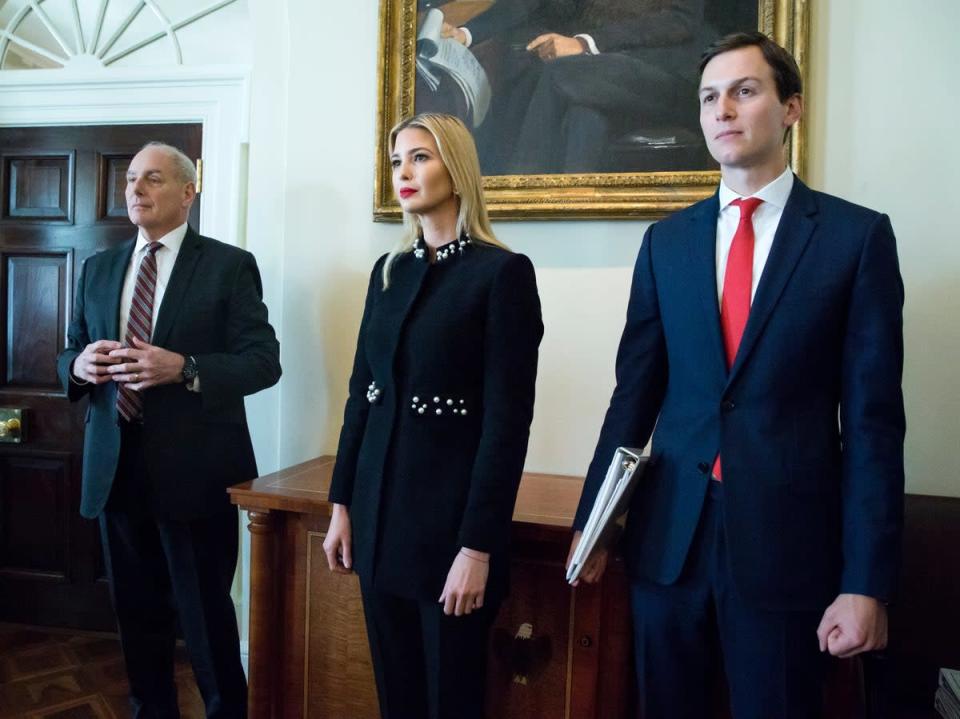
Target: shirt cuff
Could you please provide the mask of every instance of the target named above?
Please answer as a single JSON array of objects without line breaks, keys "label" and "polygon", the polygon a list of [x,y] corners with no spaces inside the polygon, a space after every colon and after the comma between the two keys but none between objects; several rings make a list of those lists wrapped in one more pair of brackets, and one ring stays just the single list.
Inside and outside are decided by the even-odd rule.
[{"label": "shirt cuff", "polygon": [[574,36],[575,38],[582,39],[586,42],[588,49],[588,53],[592,55],[596,55],[601,54],[593,38],[588,34],[582,33]]},{"label": "shirt cuff", "polygon": [[192,392],[201,393],[200,382],[200,378],[198,374],[190,383],[186,385],[187,390]]},{"label": "shirt cuff", "polygon": [[465,46],[468,48],[472,46],[473,39],[472,34],[468,28],[462,25],[459,29],[465,34],[465,40],[466,38]]},{"label": "shirt cuff", "polygon": [[78,386],[82,386],[90,384],[90,382],[79,378],[75,376],[73,371],[75,360],[70,364],[68,372],[69,379],[71,383]]}]

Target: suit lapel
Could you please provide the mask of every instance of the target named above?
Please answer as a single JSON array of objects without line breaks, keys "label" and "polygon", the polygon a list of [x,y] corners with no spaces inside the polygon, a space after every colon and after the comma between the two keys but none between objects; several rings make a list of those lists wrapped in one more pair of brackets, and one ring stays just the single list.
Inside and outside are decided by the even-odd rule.
[{"label": "suit lapel", "polygon": [[728,381],[728,386],[734,381],[748,359],[796,267],[815,229],[816,200],[812,191],[796,177],[792,191],[785,207],[775,234],[772,246],[753,300],[745,330]]},{"label": "suit lapel", "polygon": [[690,218],[692,227],[688,244],[692,277],[701,301],[704,321],[702,325],[707,335],[708,354],[715,370],[725,377],[726,369],[720,323],[717,295],[716,262],[716,231],[719,202],[718,195],[715,194],[700,206],[698,213]]},{"label": "suit lapel", "polygon": [[423,260],[415,258],[412,253],[405,253],[397,259],[391,273],[391,282],[385,293],[379,325],[382,345],[385,350],[382,354],[385,364],[379,368],[380,372],[374,376],[388,377],[392,375],[396,353],[405,322],[422,287],[430,264]]},{"label": "suit lapel", "polygon": [[202,238],[189,227],[182,244],[175,263],[159,309],[156,325],[153,332],[151,344],[163,347],[166,343],[171,329],[187,293],[197,263],[202,253]]},{"label": "suit lapel", "polygon": [[105,339],[119,341],[123,339],[119,337],[120,317],[120,304],[126,272],[131,260],[136,244],[136,238],[116,253],[107,271],[106,287],[110,289],[107,294],[108,302],[105,306],[105,323],[107,330]]}]

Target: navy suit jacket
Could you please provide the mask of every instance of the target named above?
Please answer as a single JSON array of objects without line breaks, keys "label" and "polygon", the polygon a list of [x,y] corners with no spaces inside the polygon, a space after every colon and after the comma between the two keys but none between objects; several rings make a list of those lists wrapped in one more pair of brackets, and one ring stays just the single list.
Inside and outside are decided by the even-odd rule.
[{"label": "navy suit jacket", "polygon": [[886,216],[810,189],[796,178],[753,302],[739,350],[731,370],[726,368],[719,317],[715,262],[717,194],[650,227],[639,252],[616,370],[617,380],[574,525],[582,528],[616,446],[644,447],[654,432],[649,472],[633,498],[625,538],[625,559],[632,574],[666,585],[678,579],[692,541],[718,450],[723,459],[724,514],[730,569],[736,588],[745,602],[774,609],[820,609],[842,591],[889,599],[895,583],[902,523],[904,414],[901,388],[903,290],[892,229]]},{"label": "navy suit jacket", "polygon": [[[258,476],[245,414],[243,397],[272,385],[280,378],[279,347],[263,302],[260,276],[252,253],[202,236],[189,228],[175,262],[156,320],[152,344],[197,358],[202,392],[190,392],[180,383],[145,389],[143,399],[144,445],[153,493],[151,510],[160,518],[186,520],[212,515],[229,507],[226,487]],[[89,395],[84,443],[81,514],[89,519],[99,515],[107,503],[116,471],[120,446],[115,383],[79,385],[69,378],[74,360],[88,343],[101,339],[118,340],[121,290],[135,244],[135,239],[90,257],[82,267],[66,347],[57,359],[60,379],[72,402]]]}]

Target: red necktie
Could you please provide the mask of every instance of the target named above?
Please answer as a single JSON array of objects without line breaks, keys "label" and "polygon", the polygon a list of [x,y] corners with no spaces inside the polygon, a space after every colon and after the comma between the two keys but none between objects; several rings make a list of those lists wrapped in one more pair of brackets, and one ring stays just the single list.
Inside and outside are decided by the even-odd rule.
[{"label": "red necktie", "polygon": [[[155,254],[163,245],[157,241],[146,245],[146,251],[140,263],[135,282],[124,340],[124,346],[133,347],[133,338],[146,342],[151,341],[153,308],[157,277],[157,264]],[[124,382],[118,386],[117,407],[120,414],[127,421],[137,421],[142,416],[143,400],[141,393],[127,388]]]},{"label": "red necktie", "polygon": [[[739,223],[732,241],[725,270],[720,315],[724,346],[728,370],[732,367],[740,344],[750,311],[753,276],[753,260],[755,239],[752,218],[753,213],[763,200],[757,198],[735,199],[731,204],[737,206],[740,211]],[[718,480],[722,479],[720,458],[718,454],[713,467],[713,476]]]}]

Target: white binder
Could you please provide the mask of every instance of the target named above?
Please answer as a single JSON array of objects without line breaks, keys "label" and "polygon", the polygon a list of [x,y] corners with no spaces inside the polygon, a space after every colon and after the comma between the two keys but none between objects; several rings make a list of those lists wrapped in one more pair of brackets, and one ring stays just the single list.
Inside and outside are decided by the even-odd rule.
[{"label": "white binder", "polygon": [[639,454],[642,450],[620,447],[615,452],[605,478],[599,490],[579,543],[567,570],[567,581],[571,583],[576,580],[595,547],[604,547],[611,541],[620,527],[628,509],[630,498],[645,469],[649,457]]}]

